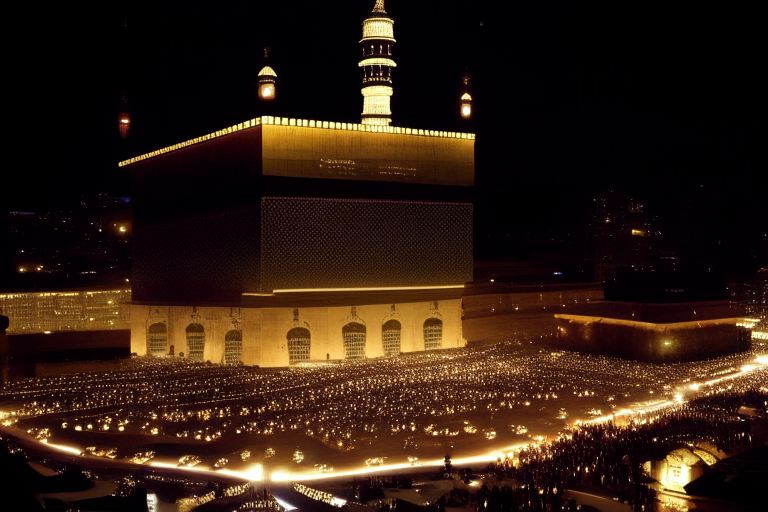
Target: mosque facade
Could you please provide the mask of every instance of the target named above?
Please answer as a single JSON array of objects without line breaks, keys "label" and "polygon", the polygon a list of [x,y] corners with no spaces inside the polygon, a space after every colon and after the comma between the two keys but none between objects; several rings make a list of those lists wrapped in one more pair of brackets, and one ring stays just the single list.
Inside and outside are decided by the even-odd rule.
[{"label": "mosque facade", "polygon": [[472,280],[472,189],[474,182],[474,135],[464,133],[440,132],[382,126],[264,117],[120,163],[130,169],[134,188],[134,250],[131,315],[131,351],[139,355],[178,356],[217,363],[269,366],[391,355],[407,352],[462,346],[461,295],[465,282]]},{"label": "mosque facade", "polygon": [[[408,352],[464,346],[461,324],[461,296],[464,284],[472,279],[472,245],[474,166],[474,134],[391,127],[393,21],[386,13],[383,0],[378,0],[363,24],[363,112],[360,124],[265,116],[119,163],[131,172],[134,204],[131,351],[139,355],[184,357],[216,363],[280,366],[395,355]],[[277,72],[267,67],[260,73],[259,94],[264,101],[274,97]]]}]

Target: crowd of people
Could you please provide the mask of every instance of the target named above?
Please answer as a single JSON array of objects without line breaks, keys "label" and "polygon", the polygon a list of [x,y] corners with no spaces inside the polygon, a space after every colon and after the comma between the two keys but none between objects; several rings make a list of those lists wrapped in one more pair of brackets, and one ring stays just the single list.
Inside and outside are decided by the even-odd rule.
[{"label": "crowd of people", "polygon": [[[545,349],[532,345],[502,344],[483,349],[473,348],[349,362],[331,366],[299,367],[278,371],[241,366],[218,366],[171,358],[137,358],[125,362],[123,370],[27,380],[7,386],[0,391],[0,404],[6,425],[20,420],[36,427],[58,428],[150,434],[213,441],[230,435],[265,435],[294,431],[319,440],[344,451],[362,441],[385,435],[435,435],[456,430],[446,428],[479,415],[489,416],[527,407],[537,411],[546,404],[562,418],[566,402],[574,420],[600,402],[607,412],[618,401],[641,401],[671,396],[679,385],[735,372],[755,358],[750,352],[701,362],[668,364],[639,363],[606,357]],[[53,413],[68,419],[58,425],[37,425],[33,418]]]},{"label": "crowd of people", "polygon": [[687,403],[650,415],[637,417],[626,426],[617,426],[611,422],[579,426],[551,443],[532,445],[518,453],[519,463],[507,459],[489,467],[499,481],[499,485],[482,487],[472,500],[476,510],[554,512],[573,509],[573,505],[564,499],[566,488],[591,492],[600,487],[607,489],[607,493],[598,489],[597,494],[614,495],[621,502],[628,503],[637,511],[653,511],[659,507],[655,489],[646,484],[652,480],[643,472],[643,464],[648,461],[664,459],[672,450],[692,445],[694,441],[704,440],[726,453],[753,442],[748,421],[738,414],[740,407],[753,406],[764,415],[768,401],[768,379],[764,373],[760,379],[745,379]]}]

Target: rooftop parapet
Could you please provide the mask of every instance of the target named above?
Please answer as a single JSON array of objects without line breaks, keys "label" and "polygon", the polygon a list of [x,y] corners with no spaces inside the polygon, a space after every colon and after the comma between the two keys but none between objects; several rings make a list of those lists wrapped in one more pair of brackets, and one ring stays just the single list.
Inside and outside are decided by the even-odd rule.
[{"label": "rooftop parapet", "polygon": [[368,132],[390,134],[401,134],[415,136],[471,140],[475,140],[475,134],[469,133],[429,130],[410,128],[335,122],[267,116],[262,116],[198,137],[119,162],[119,167],[123,167],[165,154],[244,130],[253,128],[262,125],[276,125],[312,128],[327,130],[334,130]]}]

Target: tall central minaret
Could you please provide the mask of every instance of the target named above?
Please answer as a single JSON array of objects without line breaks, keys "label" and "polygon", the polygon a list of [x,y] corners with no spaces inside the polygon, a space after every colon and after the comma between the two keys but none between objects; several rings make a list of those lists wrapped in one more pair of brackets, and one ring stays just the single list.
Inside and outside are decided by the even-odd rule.
[{"label": "tall central minaret", "polygon": [[364,71],[362,94],[364,98],[364,103],[362,117],[362,124],[387,126],[391,124],[391,117],[390,100],[393,91],[391,74],[392,68],[396,67],[396,63],[391,59],[393,46],[395,42],[393,35],[393,21],[386,13],[383,0],[377,0],[371,14],[363,21],[363,36],[360,42],[363,58],[359,65]]}]

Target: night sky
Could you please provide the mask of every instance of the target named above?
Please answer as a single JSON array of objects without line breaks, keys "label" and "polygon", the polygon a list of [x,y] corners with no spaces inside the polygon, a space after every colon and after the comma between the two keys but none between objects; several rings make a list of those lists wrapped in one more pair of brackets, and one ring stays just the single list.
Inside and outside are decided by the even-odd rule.
[{"label": "night sky", "polygon": [[[385,6],[395,22],[393,125],[477,133],[477,247],[483,252],[484,233],[566,233],[578,229],[593,196],[606,188],[620,188],[658,211],[686,211],[692,223],[732,242],[734,252],[754,251],[754,260],[764,261],[768,219],[765,189],[767,125],[766,37],[757,6],[690,2],[670,9],[669,3],[506,2],[476,1],[459,6],[451,2],[389,0]],[[14,143],[6,145],[6,152],[23,151],[24,157],[4,163],[3,209],[41,210],[68,204],[82,193],[104,191],[120,195],[130,194],[128,174],[116,167],[119,160],[219,129],[262,114],[252,82],[263,64],[264,41],[271,47],[270,63],[279,76],[275,115],[357,123],[362,107],[358,61],[362,22],[373,6],[374,0],[334,1],[172,3],[168,2],[126,3],[105,6],[37,5],[11,9],[5,19],[11,34],[6,51],[5,110]],[[464,70],[468,70],[477,115],[468,123],[458,117]],[[118,137],[117,116],[122,89],[126,89],[133,121],[129,140]]]}]

